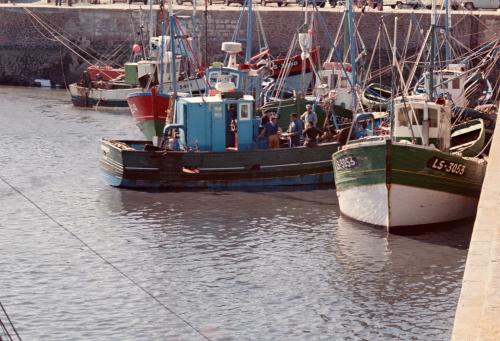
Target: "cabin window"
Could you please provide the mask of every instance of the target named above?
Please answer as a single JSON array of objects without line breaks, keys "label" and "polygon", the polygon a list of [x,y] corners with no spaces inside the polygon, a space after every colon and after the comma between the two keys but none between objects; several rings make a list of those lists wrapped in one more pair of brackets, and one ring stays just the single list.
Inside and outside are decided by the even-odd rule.
[{"label": "cabin window", "polygon": [[429,125],[429,127],[434,128],[436,128],[438,125],[438,113],[436,109],[430,109],[429,107],[428,111]]},{"label": "cabin window", "polygon": [[456,78],[452,80],[452,89],[460,89],[460,78]]},{"label": "cabin window", "polygon": [[230,76],[230,81],[234,84],[236,88],[239,88],[239,75],[237,74],[231,73]]},{"label": "cabin window", "polygon": [[[413,126],[414,125],[421,125],[423,121],[424,114],[424,110],[422,109],[413,109],[414,115],[410,112],[411,113],[411,117],[410,118]],[[415,123],[415,119],[416,117],[417,121]]]},{"label": "cabin window", "polygon": [[405,108],[400,108],[402,109],[398,110],[397,122],[397,126],[408,126],[408,118],[407,120],[408,114],[407,116],[408,110]]},{"label": "cabin window", "polygon": [[341,77],[340,88],[347,88],[347,77]]},{"label": "cabin window", "polygon": [[250,104],[248,103],[244,103],[246,104],[240,104],[239,108],[240,112],[239,117],[240,120],[249,120],[251,115],[250,114]]},{"label": "cabin window", "polygon": [[212,85],[216,84],[218,81],[220,77],[220,73],[218,71],[214,71],[209,73],[209,83]]},{"label": "cabin window", "polygon": [[336,88],[338,79],[338,75],[334,74],[332,74],[330,78],[330,89],[332,89]]},{"label": "cabin window", "polygon": [[222,117],[222,108],[221,104],[211,104],[210,106],[210,110],[211,110],[213,114],[213,118],[216,119],[221,119]]},{"label": "cabin window", "polygon": [[443,78],[442,81],[442,83],[440,87],[443,88],[450,88],[451,85],[449,81],[448,83],[448,78]]}]

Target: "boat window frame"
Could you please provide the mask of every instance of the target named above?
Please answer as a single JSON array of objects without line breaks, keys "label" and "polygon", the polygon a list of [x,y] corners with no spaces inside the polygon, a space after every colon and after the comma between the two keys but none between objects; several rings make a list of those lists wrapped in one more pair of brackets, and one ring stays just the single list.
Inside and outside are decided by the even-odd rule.
[{"label": "boat window frame", "polygon": [[[220,70],[211,70],[208,75],[208,81],[211,86],[216,84],[219,80],[221,76],[221,74]],[[213,75],[216,75],[216,77],[213,77]],[[211,80],[214,79],[214,81]]]},{"label": "boat window frame", "polygon": [[[240,103],[238,106],[238,119],[242,121],[247,121],[251,119],[252,117],[252,110],[251,103],[247,102],[243,103]],[[244,106],[245,108],[246,106],[246,116],[244,116],[242,115]]]},{"label": "boat window frame", "polygon": [[461,78],[459,77],[455,77],[457,78],[453,78],[451,82],[452,84],[451,88],[454,90],[459,90],[461,87]]},{"label": "boat window frame", "polygon": [[235,85],[235,88],[239,89],[239,86],[240,74],[233,72],[229,72],[229,78],[231,82]]}]

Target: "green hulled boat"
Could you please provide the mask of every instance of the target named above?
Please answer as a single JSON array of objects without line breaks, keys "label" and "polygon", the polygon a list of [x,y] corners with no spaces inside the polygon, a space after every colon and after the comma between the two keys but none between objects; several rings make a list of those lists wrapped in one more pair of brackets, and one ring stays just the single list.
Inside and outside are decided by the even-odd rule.
[{"label": "green hulled boat", "polygon": [[[394,122],[391,136],[369,137],[351,142],[333,155],[336,189],[342,214],[362,222],[386,227],[390,230],[396,227],[425,225],[463,219],[474,215],[479,197],[486,168],[485,160],[473,157],[465,157],[463,153],[469,148],[454,146],[456,152],[450,151],[451,143],[450,103],[443,101],[437,103],[429,101],[423,96],[413,96],[409,98],[395,100],[394,111]],[[477,148],[476,142],[481,139],[480,135],[474,135],[472,144]],[[453,132],[460,136],[459,130],[471,127],[463,127]],[[461,146],[472,142],[463,140]]]}]

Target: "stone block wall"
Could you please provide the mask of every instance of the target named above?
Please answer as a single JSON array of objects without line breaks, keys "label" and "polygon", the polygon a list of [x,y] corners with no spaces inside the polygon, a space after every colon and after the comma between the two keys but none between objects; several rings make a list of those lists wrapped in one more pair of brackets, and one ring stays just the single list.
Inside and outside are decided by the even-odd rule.
[{"label": "stone block wall", "polygon": [[[0,84],[10,84],[29,85],[35,78],[47,78],[58,84],[74,82],[87,65],[86,61],[104,60],[108,57],[119,65],[132,58],[131,47],[134,42],[141,42],[140,25],[144,25],[143,36],[147,37],[149,12],[145,10],[98,8],[64,8],[42,7],[27,9],[36,16],[50,25],[75,45],[67,43],[63,46],[44,30],[40,23],[23,8],[0,8]],[[395,13],[383,12],[356,12],[356,23],[367,54],[358,61],[365,67],[369,64],[378,33],[381,28],[381,45],[375,49],[372,68],[377,69],[379,65],[388,65],[390,61],[390,45],[393,39]],[[221,11],[209,10],[206,19],[202,10],[197,13],[197,28],[200,38],[202,61],[223,60],[224,54],[220,51],[221,43],[232,39],[240,14],[239,9]],[[262,27],[273,55],[285,56],[295,33],[304,22],[302,11],[280,11],[260,9]],[[459,53],[478,46],[498,36],[500,28],[500,16],[478,16],[453,14],[453,21],[456,25],[453,34],[462,46]],[[429,12],[398,13],[397,38],[398,50],[408,56],[418,53],[430,23]],[[316,27],[314,34],[321,49],[324,58],[336,36],[343,17],[343,12],[324,11],[315,20]],[[242,16],[242,24],[237,36],[239,41],[245,41],[246,16]],[[159,33],[162,18],[158,10],[155,15],[157,29]],[[253,44],[255,52],[261,44],[255,33]],[[343,46],[343,32],[340,32],[338,48]],[[189,20],[185,20],[189,34],[193,29]],[[259,25],[254,24],[254,32],[260,31]],[[70,46],[77,54],[70,51]]]}]

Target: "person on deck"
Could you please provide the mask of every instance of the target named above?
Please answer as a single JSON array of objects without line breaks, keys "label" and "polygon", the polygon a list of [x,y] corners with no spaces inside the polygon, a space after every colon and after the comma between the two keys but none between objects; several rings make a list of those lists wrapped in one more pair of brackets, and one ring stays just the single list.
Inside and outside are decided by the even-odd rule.
[{"label": "person on deck", "polygon": [[274,114],[271,118],[270,121],[265,124],[264,128],[260,134],[259,136],[260,138],[265,137],[267,140],[268,144],[268,148],[274,149],[275,148],[279,148],[279,128],[277,122],[277,118]]},{"label": "person on deck", "polygon": [[317,115],[312,109],[312,105],[311,104],[307,104],[306,106],[306,110],[301,116],[300,118],[303,122],[305,127],[307,124],[307,123],[312,121],[313,122],[313,126],[316,127],[317,125],[318,120]]},{"label": "person on deck", "polygon": [[302,121],[298,118],[298,114],[293,112],[290,116],[290,121],[291,119],[288,129],[290,147],[295,147],[300,146],[300,141],[302,134],[303,128]]},{"label": "person on deck", "polygon": [[270,117],[275,113],[273,113],[269,111],[264,113],[263,113],[260,120],[259,130],[260,128],[259,132],[261,132],[263,131],[266,124],[267,123],[270,121]]},{"label": "person on deck", "polygon": [[322,131],[314,126],[314,125],[313,121],[309,121],[307,125],[306,124],[306,128],[303,132],[303,135],[305,139],[304,146],[310,147],[314,147],[318,144],[318,140],[322,133]]}]

